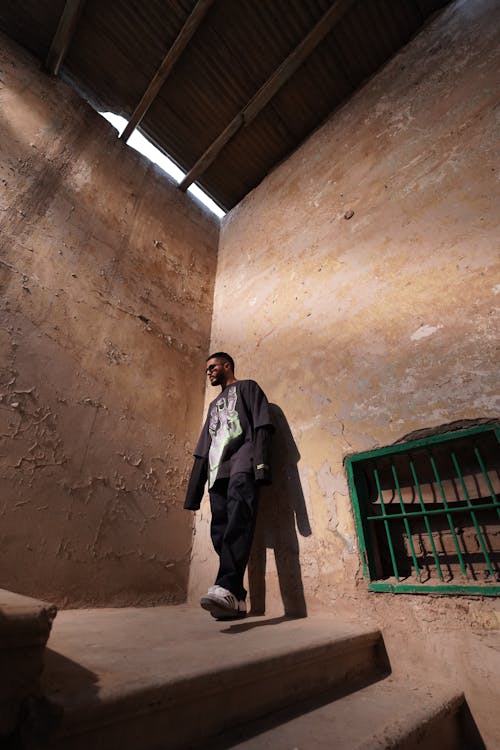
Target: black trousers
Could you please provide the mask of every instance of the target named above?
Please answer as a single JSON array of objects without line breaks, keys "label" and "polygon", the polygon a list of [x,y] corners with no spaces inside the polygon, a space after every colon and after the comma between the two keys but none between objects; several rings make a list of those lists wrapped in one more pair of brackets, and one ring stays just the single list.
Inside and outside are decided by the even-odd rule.
[{"label": "black trousers", "polygon": [[217,480],[209,492],[212,518],[211,523],[211,537],[213,545],[219,557],[219,568],[215,583],[227,589],[241,600],[246,598],[246,591],[243,585],[243,579],[250,553],[254,533],[257,510],[257,488],[253,474],[238,473],[227,479]]}]

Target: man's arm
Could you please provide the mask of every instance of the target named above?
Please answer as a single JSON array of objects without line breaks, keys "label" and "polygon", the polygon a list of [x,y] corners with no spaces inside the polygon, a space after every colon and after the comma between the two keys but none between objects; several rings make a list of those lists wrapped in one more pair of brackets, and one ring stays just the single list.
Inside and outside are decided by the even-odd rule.
[{"label": "man's arm", "polygon": [[205,484],[207,480],[208,464],[208,458],[195,457],[193,465],[187,489],[186,496],[183,508],[189,510],[198,510],[203,496]]},{"label": "man's arm", "polygon": [[271,475],[270,456],[271,437],[273,429],[270,425],[256,429],[254,437],[254,474],[257,484],[270,485],[272,481]]},{"label": "man's arm", "polygon": [[256,382],[252,380],[248,380],[245,384],[244,395],[244,400],[250,413],[254,431],[253,443],[254,445],[254,474],[257,484],[271,485],[270,449],[271,445],[271,437],[274,431],[274,427],[270,416],[268,400],[264,392]]}]

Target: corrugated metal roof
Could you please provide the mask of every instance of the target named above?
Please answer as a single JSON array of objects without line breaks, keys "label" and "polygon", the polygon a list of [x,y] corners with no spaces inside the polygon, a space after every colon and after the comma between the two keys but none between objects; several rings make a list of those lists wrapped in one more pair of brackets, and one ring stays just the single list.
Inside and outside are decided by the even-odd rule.
[{"label": "corrugated metal roof", "polygon": [[[334,4],[333,0],[215,0],[140,124],[143,132],[187,172]],[[222,207],[229,209],[242,199],[276,164],[289,154],[341,103],[416,33],[430,14],[446,4],[446,0],[357,0],[252,122],[238,131],[197,181]],[[97,107],[130,117],[196,4],[196,0],[108,0],[86,0],[61,71]],[[41,61],[45,60],[65,5],[64,0],[11,0],[0,4],[0,28],[35,54]]]}]

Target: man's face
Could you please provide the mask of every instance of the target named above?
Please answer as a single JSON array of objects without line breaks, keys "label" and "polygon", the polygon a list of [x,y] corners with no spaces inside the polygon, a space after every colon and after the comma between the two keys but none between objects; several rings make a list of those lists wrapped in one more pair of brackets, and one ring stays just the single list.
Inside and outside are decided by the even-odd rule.
[{"label": "man's face", "polygon": [[224,384],[226,377],[226,370],[229,366],[229,363],[224,363],[215,358],[210,358],[206,364],[206,371],[209,381],[212,386],[218,386]]}]

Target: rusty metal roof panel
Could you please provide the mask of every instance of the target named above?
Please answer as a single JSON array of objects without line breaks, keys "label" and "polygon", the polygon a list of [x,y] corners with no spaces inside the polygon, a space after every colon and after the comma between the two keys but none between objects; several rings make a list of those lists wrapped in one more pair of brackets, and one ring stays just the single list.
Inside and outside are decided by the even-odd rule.
[{"label": "rusty metal roof panel", "polygon": [[0,29],[9,36],[26,48],[40,59],[44,58],[49,48],[65,4],[65,0],[54,0],[50,2],[42,0],[38,3],[33,0],[3,0],[0,4]]},{"label": "rusty metal roof panel", "polygon": [[[249,127],[239,131],[227,145],[220,155],[203,176],[199,183],[211,196],[216,195],[223,205],[229,206],[234,205],[251,190],[276,163],[276,156],[289,154],[294,147],[295,139],[291,137],[283,121],[277,121],[274,113],[263,111],[256,118]],[[222,183],[224,192],[220,191]]]},{"label": "rusty metal roof panel", "polygon": [[[331,0],[215,0],[140,124],[141,130],[187,172],[197,161],[333,5]],[[237,132],[197,181],[222,207],[231,208],[319,125],[343,101],[416,33],[430,13],[446,4],[446,0],[357,0],[252,122]],[[109,0],[86,0],[63,66],[63,74],[98,108],[130,116],[194,8],[198,0]],[[0,28],[44,61],[64,6],[64,0],[4,0],[0,8]]]},{"label": "rusty metal roof panel", "polygon": [[264,129],[262,123],[264,112],[259,117],[259,122],[241,130],[225,148],[216,161],[200,179],[199,184],[226,205],[232,206],[261,181],[262,177],[293,150],[340,104],[375,70],[394,54],[418,29],[423,19],[416,4],[402,3],[392,0],[364,0],[356,5],[356,13],[345,17],[317,48],[289,82],[285,84],[272,101],[274,123],[286,123],[286,130],[294,135],[293,145],[283,137],[276,139],[277,133]]},{"label": "rusty metal roof panel", "polygon": [[[236,18],[232,3],[217,3],[208,16],[202,29],[197,33],[192,50],[181,59],[141,124],[141,129],[158,144],[169,142],[169,153],[180,166],[187,170],[247,103],[300,41],[323,13],[323,9],[329,2],[318,3],[314,13],[310,8],[304,20],[300,13],[293,13],[293,4],[287,0],[274,0],[265,4],[246,0],[239,4]],[[279,127],[274,137],[280,140],[282,136]],[[287,22],[277,23],[284,13]],[[289,141],[288,148],[293,148],[293,141]],[[231,35],[227,34],[227,27],[231,27]]]},{"label": "rusty metal roof panel", "polygon": [[123,0],[103,3],[99,0],[87,0],[83,8],[77,30],[64,63],[64,73],[84,91],[97,107],[125,115],[130,115],[156,71],[167,51],[173,43],[195,4],[195,0],[148,0],[147,4],[139,3],[135,0]]}]

